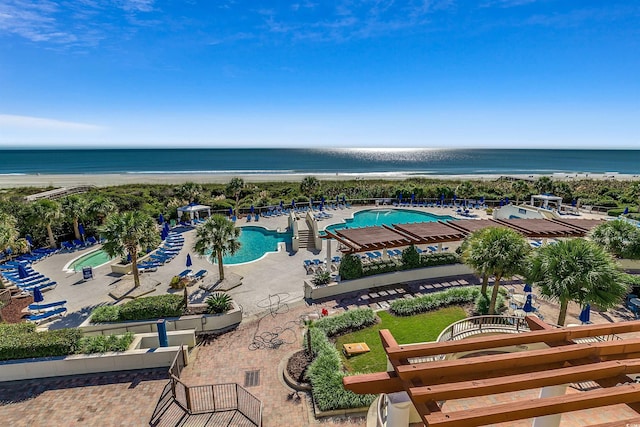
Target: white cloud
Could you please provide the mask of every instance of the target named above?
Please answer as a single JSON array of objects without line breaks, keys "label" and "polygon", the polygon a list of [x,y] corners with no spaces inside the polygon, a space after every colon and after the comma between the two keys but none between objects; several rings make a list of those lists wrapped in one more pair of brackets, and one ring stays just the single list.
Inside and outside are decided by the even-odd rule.
[{"label": "white cloud", "polygon": [[101,126],[91,124],[75,122],[63,121],[55,119],[27,116],[16,115],[0,114],[0,129],[25,130],[52,130],[75,131],[96,131],[105,129]]}]

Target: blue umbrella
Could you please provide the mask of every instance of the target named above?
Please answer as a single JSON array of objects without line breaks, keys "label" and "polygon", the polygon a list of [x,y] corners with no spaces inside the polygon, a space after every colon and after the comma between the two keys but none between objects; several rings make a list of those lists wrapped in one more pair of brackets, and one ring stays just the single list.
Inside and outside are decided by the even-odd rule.
[{"label": "blue umbrella", "polygon": [[499,205],[500,207],[504,206],[504,202],[501,198]]},{"label": "blue umbrella", "polygon": [[344,205],[346,202],[346,198],[344,194],[342,197],[342,201]]},{"label": "blue umbrella", "polygon": [[509,199],[507,196],[505,199],[505,204],[508,205],[509,203]]},{"label": "blue umbrella", "polygon": [[18,277],[21,279],[27,278],[29,275],[25,268],[22,264],[19,264],[18,267]]},{"label": "blue umbrella", "polygon": [[629,208],[627,207],[625,207],[623,214],[625,215],[629,213]]},{"label": "blue umbrella", "polygon": [[482,197],[484,196],[480,197],[480,203],[483,204],[484,202],[484,197]]},{"label": "blue umbrella", "polygon": [[190,255],[191,254],[187,254],[186,259],[186,266],[188,267],[192,266],[192,261]]},{"label": "blue umbrella", "polygon": [[445,199],[445,195],[443,194],[445,193],[441,194],[441,201],[444,201]]},{"label": "blue umbrella", "polygon": [[340,195],[336,195],[336,204],[339,204],[340,203],[339,196]]},{"label": "blue umbrella", "polygon": [[321,200],[319,208],[320,211],[324,210],[323,209],[324,203],[324,196]]},{"label": "blue umbrella", "polygon": [[280,202],[280,208],[282,209],[284,204],[282,200]]},{"label": "blue umbrella", "polygon": [[5,250],[5,252],[8,256],[9,255],[13,254],[13,250],[9,247],[8,246]]},{"label": "blue umbrella", "polygon": [[39,287],[36,286],[33,291],[33,297],[34,303],[39,303],[45,300],[44,299],[44,298],[41,291]]},{"label": "blue umbrella", "polygon": [[32,246],[33,248],[34,244],[32,237],[30,235],[26,235],[25,238],[31,248]]},{"label": "blue umbrella", "polygon": [[532,304],[532,298],[531,294],[528,294],[526,300],[526,301],[522,309],[526,312],[529,313],[534,311]]},{"label": "blue umbrella", "polygon": [[585,323],[589,323],[590,321],[590,304],[586,304],[582,310],[579,316],[579,320],[584,324]]},{"label": "blue umbrella", "polygon": [[575,207],[577,203],[577,200],[575,199],[573,199],[571,204],[573,208],[574,207]]},{"label": "blue umbrella", "polygon": [[164,231],[166,232],[167,236],[170,230],[170,226],[168,222],[165,222],[164,225]]},{"label": "blue umbrella", "polygon": [[311,207],[313,207],[313,198],[310,197],[309,202]]},{"label": "blue umbrella", "polygon": [[162,213],[160,213],[158,219],[158,223],[162,225],[165,222],[164,217]]},{"label": "blue umbrella", "polygon": [[532,288],[530,284],[525,284],[524,288],[524,292],[526,293],[530,293],[532,292]]},{"label": "blue umbrella", "polygon": [[230,207],[228,211],[228,216],[232,216],[233,214],[233,208]]},{"label": "blue umbrella", "polygon": [[250,208],[250,213],[253,214],[255,209],[253,205],[251,205]]},{"label": "blue umbrella", "polygon": [[80,223],[78,226],[78,230],[80,235],[81,235],[83,238],[85,234],[85,230],[83,224]]},{"label": "blue umbrella", "polygon": [[295,198],[294,200],[293,198],[291,204],[292,208],[295,208],[296,206]]},{"label": "blue umbrella", "polygon": [[167,232],[167,231],[163,228],[161,232],[161,239],[164,240],[168,237]]},{"label": "blue umbrella", "polygon": [[401,201],[402,203],[403,195],[401,192],[398,197],[400,203]]},{"label": "blue umbrella", "polygon": [[413,204],[415,200],[415,195],[413,192],[411,195],[411,203]]}]

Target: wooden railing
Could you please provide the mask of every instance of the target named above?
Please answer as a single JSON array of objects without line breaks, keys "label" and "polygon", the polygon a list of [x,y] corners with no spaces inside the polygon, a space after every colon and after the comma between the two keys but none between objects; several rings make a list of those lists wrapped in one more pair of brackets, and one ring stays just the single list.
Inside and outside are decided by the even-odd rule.
[{"label": "wooden railing", "polygon": [[238,384],[233,383],[191,386],[187,385],[180,380],[180,374],[186,365],[184,351],[180,349],[169,369],[171,384],[172,394],[176,403],[190,415],[205,413],[236,410],[257,427],[261,427],[262,413],[262,402]]}]

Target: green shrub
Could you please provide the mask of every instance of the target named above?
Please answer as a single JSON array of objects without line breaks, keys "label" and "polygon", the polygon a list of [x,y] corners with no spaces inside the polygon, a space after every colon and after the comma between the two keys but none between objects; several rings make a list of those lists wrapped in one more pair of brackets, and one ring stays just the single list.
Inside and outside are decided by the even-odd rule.
[{"label": "green shrub", "polygon": [[[321,411],[364,407],[368,407],[377,395],[359,395],[345,389],[342,382],[342,378],[346,375],[342,368],[341,360],[337,349],[331,343],[322,329],[318,328],[311,328],[312,347],[316,356],[314,360],[309,367],[306,374],[312,385],[314,399]],[[328,318],[315,322],[318,323]]]},{"label": "green shrub", "polygon": [[13,324],[11,325],[3,325],[0,331],[0,360],[5,360],[46,357],[63,356],[75,353],[79,347],[79,343],[82,333],[79,329],[63,329],[51,331],[35,332],[35,325],[25,324]]},{"label": "green shrub", "polygon": [[312,280],[312,283],[317,286],[320,286],[329,284],[331,280],[331,276],[329,272],[327,271],[319,271],[319,272],[315,274]]},{"label": "green shrub", "polygon": [[450,253],[449,252],[445,253],[421,254],[419,267],[428,267],[435,266],[456,264],[461,262],[461,258],[459,254],[455,253]]},{"label": "green shrub", "polygon": [[109,352],[114,351],[126,351],[133,341],[135,335],[131,332],[128,332],[123,335],[93,336],[82,337],[80,340],[78,353],[88,354]]},{"label": "green shrub", "polygon": [[210,296],[206,299],[206,303],[208,307],[208,313],[213,314],[220,314],[225,313],[232,308],[232,297],[224,292],[216,292]]},{"label": "green shrub", "polygon": [[143,320],[150,320],[171,317],[178,317],[183,314],[184,306],[184,301],[181,295],[160,295],[158,296],[146,297],[133,300],[119,306],[111,306],[99,307],[92,312],[91,320],[95,323],[100,323],[118,321]]},{"label": "green shrub", "polygon": [[364,308],[360,309],[350,310],[340,315],[334,316],[324,317],[314,322],[315,329],[319,329],[325,334],[330,337],[340,334],[356,330],[358,330],[376,323],[376,314],[369,308]]},{"label": "green shrub", "polygon": [[468,303],[476,300],[480,294],[480,288],[473,286],[452,288],[444,291],[432,293],[412,299],[401,299],[390,302],[390,312],[399,316],[408,316],[434,310],[438,308],[454,304]]},{"label": "green shrub", "polygon": [[402,251],[402,255],[401,260],[403,268],[408,269],[417,268],[420,264],[420,255],[417,251],[414,245],[410,245],[410,246],[406,248]]},{"label": "green shrub", "polygon": [[354,254],[348,254],[343,256],[341,262],[340,261],[339,273],[342,279],[347,280],[355,279],[359,278],[363,276],[363,269],[362,262],[360,258]]},{"label": "green shrub", "polygon": [[390,261],[375,261],[363,266],[363,277],[379,274],[391,272],[398,271],[398,266],[394,261],[388,260]]},{"label": "green shrub", "polygon": [[94,323],[98,323],[117,322],[120,318],[120,307],[112,305],[98,307],[92,311],[91,320]]}]

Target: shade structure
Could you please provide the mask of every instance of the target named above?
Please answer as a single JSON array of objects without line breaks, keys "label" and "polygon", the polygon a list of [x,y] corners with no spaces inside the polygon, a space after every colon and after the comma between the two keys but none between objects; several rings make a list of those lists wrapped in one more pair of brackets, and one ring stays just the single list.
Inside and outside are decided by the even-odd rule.
[{"label": "shade structure", "polygon": [[85,230],[83,224],[80,223],[78,226],[78,230],[80,235],[83,236],[85,235]]},{"label": "shade structure", "polygon": [[186,259],[186,266],[188,267],[192,266],[192,261],[190,255],[191,254],[187,254]]},{"label": "shade structure", "polygon": [[324,198],[322,198],[319,206],[319,210],[322,211],[324,206]]},{"label": "shade structure", "polygon": [[250,213],[253,214],[255,209],[253,205],[251,205],[250,208]]},{"label": "shade structure", "polygon": [[158,223],[162,225],[165,222],[164,217],[162,213],[160,213],[158,219]]},{"label": "shade structure", "polygon": [[579,320],[584,324],[589,323],[590,321],[590,304],[586,304],[583,308],[579,316]]},{"label": "shade structure", "polygon": [[339,195],[336,195],[336,204],[339,204],[340,202],[340,200]]},{"label": "shade structure", "polygon": [[314,198],[310,197],[309,202],[310,207],[313,207],[313,199]]},{"label": "shade structure", "polygon": [[5,252],[7,255],[11,255],[13,254],[13,250],[9,247],[8,246],[5,250]]},{"label": "shade structure", "polygon": [[34,286],[33,295],[34,303],[38,303],[44,301],[44,298],[40,289],[36,286],[35,288]]},{"label": "shade structure", "polygon": [[532,304],[532,298],[531,294],[528,294],[526,298],[526,301],[522,308],[525,312],[529,313],[534,311]]},{"label": "shade structure", "polygon": [[445,200],[445,195],[443,194],[445,193],[441,194],[441,199],[440,197],[441,201],[443,201]]},{"label": "shade structure", "polygon": [[532,292],[532,288],[530,284],[526,283],[528,284],[525,284],[524,288],[524,292],[526,293],[530,293]]},{"label": "shade structure", "polygon": [[21,263],[19,266],[18,264],[18,277],[21,279],[27,278],[29,275],[25,268]]}]

